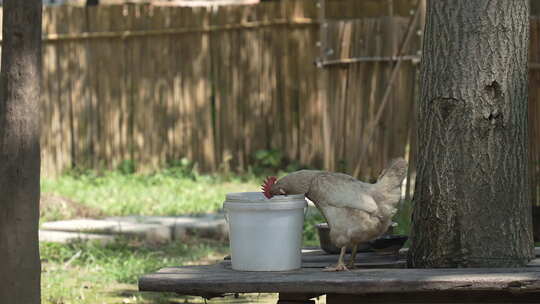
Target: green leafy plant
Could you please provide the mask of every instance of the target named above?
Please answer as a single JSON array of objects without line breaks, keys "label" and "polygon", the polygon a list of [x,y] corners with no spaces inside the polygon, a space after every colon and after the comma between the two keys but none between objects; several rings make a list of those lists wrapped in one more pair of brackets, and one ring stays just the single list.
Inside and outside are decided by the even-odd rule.
[{"label": "green leafy plant", "polygon": [[181,178],[182,177],[186,177],[194,179],[198,176],[196,163],[193,162],[187,158],[182,158],[168,161],[167,168],[166,168],[160,172],[165,175]]},{"label": "green leafy plant", "polygon": [[307,169],[309,167],[301,165],[298,161],[294,160],[290,160],[286,158],[282,152],[276,149],[269,149],[265,150],[257,150],[252,157],[253,166],[250,169],[250,173],[256,176],[269,175],[278,175],[281,173],[291,172],[303,169]]},{"label": "green leafy plant", "polygon": [[254,171],[261,170],[259,171],[270,170],[278,170],[281,168],[283,160],[283,155],[279,150],[275,149],[270,149],[266,150],[259,150],[255,152],[254,157]]},{"label": "green leafy plant", "polygon": [[321,213],[317,211],[315,212],[307,214],[304,222],[303,233],[303,240],[304,246],[315,246],[315,247],[319,246],[319,241],[318,234],[317,230],[315,226],[317,224],[326,222],[325,218],[321,214]]},{"label": "green leafy plant", "polygon": [[134,174],[136,171],[136,165],[135,161],[131,160],[123,160],[117,167],[117,171],[122,174]]}]

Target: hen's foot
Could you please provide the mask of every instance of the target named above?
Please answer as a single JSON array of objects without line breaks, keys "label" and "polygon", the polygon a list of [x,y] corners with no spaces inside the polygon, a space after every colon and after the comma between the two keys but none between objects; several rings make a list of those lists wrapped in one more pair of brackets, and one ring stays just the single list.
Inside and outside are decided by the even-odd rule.
[{"label": "hen's foot", "polygon": [[336,266],[332,267],[327,267],[322,271],[329,272],[334,272],[345,271],[349,271],[349,269],[343,264],[337,264]]},{"label": "hen's foot", "polygon": [[352,270],[350,269],[355,269],[356,267],[355,263],[348,263],[346,266],[347,269]]}]

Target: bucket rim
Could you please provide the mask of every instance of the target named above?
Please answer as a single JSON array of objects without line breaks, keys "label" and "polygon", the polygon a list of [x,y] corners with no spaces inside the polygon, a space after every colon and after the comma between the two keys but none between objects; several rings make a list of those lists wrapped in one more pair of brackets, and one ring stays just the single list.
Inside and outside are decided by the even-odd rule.
[{"label": "bucket rim", "polygon": [[303,209],[308,206],[306,200],[291,200],[293,201],[277,202],[273,202],[271,201],[262,203],[258,202],[232,202],[226,201],[223,206],[225,211],[263,211],[286,210]]},{"label": "bucket rim", "polygon": [[282,202],[301,201],[305,201],[305,195],[301,194],[287,195],[288,196],[278,195],[273,197],[269,199],[264,196],[262,192],[235,192],[229,193],[226,196],[225,202],[238,203],[273,203]]}]

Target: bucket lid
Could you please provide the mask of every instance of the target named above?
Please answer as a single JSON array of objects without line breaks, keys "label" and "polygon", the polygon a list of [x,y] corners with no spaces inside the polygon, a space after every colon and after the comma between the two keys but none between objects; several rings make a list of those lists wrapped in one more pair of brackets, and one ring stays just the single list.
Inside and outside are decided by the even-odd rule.
[{"label": "bucket lid", "polygon": [[240,192],[238,193],[230,193],[226,195],[226,200],[224,204],[224,209],[247,210],[281,210],[305,208],[307,205],[304,194],[292,195],[279,195],[268,199],[260,192]]}]

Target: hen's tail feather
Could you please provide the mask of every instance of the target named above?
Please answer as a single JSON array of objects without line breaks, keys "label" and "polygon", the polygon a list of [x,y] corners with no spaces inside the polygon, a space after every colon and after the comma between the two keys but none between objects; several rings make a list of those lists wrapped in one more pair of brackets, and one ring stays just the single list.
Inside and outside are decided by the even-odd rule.
[{"label": "hen's tail feather", "polygon": [[404,178],[406,177],[408,165],[406,161],[402,158],[397,158],[392,160],[387,168],[382,171],[377,181],[377,185],[378,184],[389,190],[393,188],[397,188],[401,186]]}]

